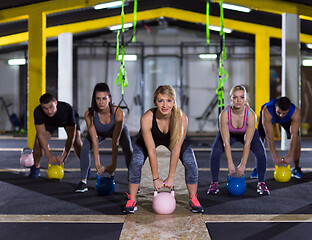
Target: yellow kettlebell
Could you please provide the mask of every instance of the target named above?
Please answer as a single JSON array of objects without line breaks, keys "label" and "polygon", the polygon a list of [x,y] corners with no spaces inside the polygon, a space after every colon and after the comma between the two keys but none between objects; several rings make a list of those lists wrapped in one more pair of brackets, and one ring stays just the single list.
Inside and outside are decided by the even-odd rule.
[{"label": "yellow kettlebell", "polygon": [[61,180],[63,177],[64,176],[64,172],[63,167],[64,169],[64,164],[58,165],[53,165],[49,164],[47,172],[47,175],[48,179],[53,180]]},{"label": "yellow kettlebell", "polygon": [[277,182],[288,182],[291,178],[291,174],[290,165],[284,166],[279,166],[275,165],[274,177]]}]

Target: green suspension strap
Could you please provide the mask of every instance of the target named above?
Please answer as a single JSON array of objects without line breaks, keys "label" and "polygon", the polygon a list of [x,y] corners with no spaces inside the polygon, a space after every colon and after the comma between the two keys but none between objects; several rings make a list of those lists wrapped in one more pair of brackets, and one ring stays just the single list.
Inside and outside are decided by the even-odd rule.
[{"label": "green suspension strap", "polygon": [[[125,53],[124,32],[124,1],[122,0],[121,19],[121,32],[119,29],[117,32],[117,37],[116,42],[117,40],[116,49],[116,61],[121,61],[121,65],[115,82],[117,86],[121,86],[121,94],[122,98],[118,105],[118,107],[122,108],[123,109],[127,109],[128,114],[129,113],[129,109],[124,99],[124,87],[128,87],[127,74],[125,68],[125,64],[124,57]],[[119,39],[121,35],[121,44],[119,43]],[[120,52],[121,50],[121,59],[119,60]]]},{"label": "green suspension strap", "polygon": [[[219,115],[224,108],[224,82],[225,84],[227,77],[228,79],[228,73],[224,70],[223,65],[223,61],[226,60],[225,45],[225,41],[224,24],[223,5],[223,0],[220,0],[220,19],[221,23],[220,38],[220,42],[221,48],[220,46],[219,61],[219,78],[218,87],[216,90],[216,92],[218,96],[218,101]],[[224,73],[226,77],[222,78],[222,76]]]},{"label": "green suspension strap", "polygon": [[[121,17],[121,31],[119,30],[117,31],[116,48],[116,61],[120,61],[121,63],[117,77],[115,82],[117,86],[121,86],[121,94],[122,98],[118,105],[118,107],[122,108],[123,109],[127,109],[127,113],[129,113],[129,109],[127,104],[124,99],[124,88],[129,86],[128,85],[127,74],[125,68],[125,62],[124,57],[125,53],[124,26],[124,0],[122,0]],[[132,42],[136,42],[136,25],[137,5],[137,0],[135,0],[134,3],[134,16],[133,31]],[[121,59],[119,59],[120,53],[121,50]],[[121,45],[119,41],[119,40],[121,36]]]},{"label": "green suspension strap", "polygon": [[210,43],[210,37],[209,22],[209,1],[211,0],[208,0],[206,3],[206,37],[207,45],[211,44]]},{"label": "green suspension strap", "polygon": [[137,13],[137,0],[135,0],[134,3],[134,11],[133,15],[134,13],[133,28],[133,33],[132,42],[136,42],[136,27],[137,19],[136,21]]}]

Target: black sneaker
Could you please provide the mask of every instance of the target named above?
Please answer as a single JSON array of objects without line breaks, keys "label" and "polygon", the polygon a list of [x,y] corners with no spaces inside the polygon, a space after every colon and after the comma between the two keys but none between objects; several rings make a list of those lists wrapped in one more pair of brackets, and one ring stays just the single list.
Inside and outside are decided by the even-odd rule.
[{"label": "black sneaker", "polygon": [[33,165],[30,170],[30,173],[28,177],[32,179],[36,179],[39,178],[40,174],[40,168],[36,168],[36,167],[37,166]]},{"label": "black sneaker", "polygon": [[81,181],[78,185],[75,190],[75,192],[82,192],[80,193],[87,192],[88,191],[87,184]]}]

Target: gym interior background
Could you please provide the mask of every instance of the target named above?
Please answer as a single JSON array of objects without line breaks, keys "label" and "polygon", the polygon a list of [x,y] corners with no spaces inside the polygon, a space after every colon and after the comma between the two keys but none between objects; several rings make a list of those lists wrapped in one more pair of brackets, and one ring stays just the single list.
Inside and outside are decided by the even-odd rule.
[{"label": "gym interior background", "polygon": [[[210,31],[210,45],[206,45],[205,24],[185,22],[166,17],[162,18],[138,21],[136,34],[137,42],[131,44],[132,29],[125,31],[126,54],[136,54],[137,61],[125,62],[129,85],[125,90],[125,100],[130,110],[125,122],[133,134],[138,133],[140,116],[153,105],[151,95],[158,84],[168,84],[173,85],[177,93],[178,105],[182,106],[189,119],[188,133],[214,134],[217,130],[218,108],[215,104],[216,89],[218,85],[218,59],[201,59],[197,56],[202,53],[218,53],[220,49],[219,31]],[[104,28],[93,31],[74,34],[73,43],[73,104],[81,117],[90,105],[92,90],[96,82],[106,82],[110,86],[115,104],[121,100],[120,87],[115,86],[115,80],[121,63],[115,60],[116,48],[116,33]],[[0,103],[0,129],[2,133],[9,133],[14,130],[8,116],[15,113],[19,121],[19,128],[27,129],[27,65],[12,66],[8,64],[8,60],[14,58],[27,58],[27,41],[16,44],[3,45],[0,49],[0,69],[1,73],[0,94],[4,101]],[[228,93],[231,87],[238,83],[246,86],[249,96],[250,107],[254,108],[255,98],[255,39],[254,35],[234,31],[227,34],[225,43],[227,58],[224,64],[224,69],[230,74],[225,84],[225,101],[228,105]],[[95,13],[95,9],[87,8],[47,15],[47,27],[62,23],[85,21],[83,20],[120,14],[120,9],[100,10]],[[270,38],[270,97],[274,98],[280,95],[282,57],[281,56],[281,39]],[[57,38],[47,38],[46,79],[46,90],[57,96],[58,59]],[[268,26],[281,27],[281,15],[260,11],[253,10],[249,13],[238,13],[224,9],[225,18],[238,18],[242,21],[247,21]],[[311,110],[306,103],[311,102],[312,94],[312,80],[311,67],[301,66],[301,79],[302,83],[301,98],[302,122],[312,126]],[[175,8],[184,9],[205,14],[205,1],[194,1],[191,7],[189,1],[161,1],[156,4],[152,1],[140,0],[138,4],[138,11],[169,6]],[[3,36],[21,32],[27,29],[27,20],[11,22],[5,22],[0,25]],[[48,1],[9,1],[12,3],[1,3],[3,9],[10,7],[21,7]],[[312,34],[312,22],[301,18],[301,33]],[[312,58],[312,53],[305,43],[301,43],[301,58]],[[211,16],[219,16],[218,1],[211,3],[210,10]],[[125,13],[133,13],[133,1],[126,1]],[[297,4],[311,8],[311,3],[307,1],[291,1]],[[206,111],[209,105],[214,106],[208,115]]]},{"label": "gym interior background", "polygon": [[[107,82],[111,89],[114,103],[118,104],[121,99],[121,89],[114,84],[120,65],[115,59],[116,50],[116,33],[108,29],[108,22],[121,23],[120,8],[96,10],[91,6],[101,0],[10,0],[0,2],[0,144],[1,148],[0,169],[0,213],[0,239],[143,239],[173,239],[211,239],[246,239],[311,239],[312,206],[311,201],[312,194],[311,138],[303,138],[300,163],[306,176],[305,180],[293,178],[286,184],[274,181],[274,164],[268,151],[266,182],[271,192],[270,196],[259,196],[256,191],[257,179],[248,178],[254,167],[254,155],[250,154],[246,170],[247,191],[243,197],[231,197],[226,190],[228,170],[225,156],[221,158],[220,193],[216,196],[206,194],[210,181],[209,157],[217,129],[218,110],[216,103],[216,89],[218,85],[218,61],[214,59],[200,59],[198,54],[219,53],[221,48],[219,32],[210,30],[210,45],[206,45],[206,0],[138,0],[138,18],[136,35],[137,43],[131,43],[132,29],[125,31],[126,54],[136,54],[138,60],[125,63],[129,83],[124,96],[130,111],[126,116],[126,123],[133,136],[137,135],[141,114],[152,106],[152,93],[158,84],[172,84],[176,90],[178,103],[188,115],[189,120],[188,133],[194,150],[199,168],[198,198],[205,210],[204,214],[193,214],[186,208],[189,198],[185,186],[183,165],[179,163],[175,180],[177,207],[173,215],[157,215],[152,211],[153,187],[148,161],[144,164],[141,192],[138,196],[139,210],[133,215],[122,215],[120,210],[128,190],[127,171],[121,151],[115,176],[116,190],[114,194],[105,197],[97,195],[95,187],[96,182],[94,161],[92,161],[92,176],[88,183],[89,191],[79,195],[73,191],[80,180],[80,162],[72,152],[66,163],[64,179],[56,182],[47,179],[48,162],[44,159],[41,166],[42,174],[38,180],[28,179],[29,169],[20,165],[20,152],[27,144],[27,122],[32,112],[27,113],[28,99],[35,100],[32,106],[39,103],[40,92],[29,91],[32,74],[44,69],[46,90],[58,97],[58,35],[54,33],[60,29],[73,32],[73,89],[68,89],[73,95],[73,104],[82,118],[90,104],[92,91],[96,82]],[[230,74],[225,84],[225,104],[229,104],[228,93],[233,84],[244,84],[248,90],[250,106],[255,109],[259,106],[259,93],[268,95],[268,99],[281,95],[282,63],[282,12],[299,15],[301,36],[300,59],[312,59],[312,51],[306,43],[312,43],[312,0],[267,0],[263,1],[227,0],[227,2],[250,6],[253,10],[247,14],[224,9],[225,27],[232,26],[234,31],[226,33],[225,46],[227,58],[224,62],[224,68]],[[310,104],[311,100],[312,69],[308,66],[302,66],[300,61],[300,74],[301,88],[289,89],[301,94],[302,123],[308,123],[307,131],[312,124]],[[46,15],[48,39],[35,45],[28,39],[27,30],[38,37],[42,29],[22,14],[25,9],[33,14],[47,7],[55,11]],[[210,24],[220,24],[219,0],[214,0],[210,2]],[[104,141],[101,152],[101,161],[106,166],[111,158],[111,141]],[[162,151],[159,160],[161,178],[165,177],[169,152]],[[49,143],[56,155],[62,151],[65,141],[53,138]],[[8,59],[25,58],[27,64],[16,66],[8,65]],[[126,1],[125,16],[133,14],[133,0]],[[242,149],[233,145],[233,159],[240,161]],[[259,38],[269,46],[264,50],[255,34],[256,30],[266,37]],[[39,63],[31,65],[34,52],[39,55]],[[8,118],[14,113],[18,122],[18,126]],[[265,77],[264,85],[259,84],[259,72]],[[263,52],[269,53],[269,58],[256,57]],[[279,141],[275,141],[280,153],[284,154],[280,147]],[[311,130],[301,134],[312,135]],[[40,59],[46,52],[46,59]],[[83,118],[80,122],[85,129]],[[46,51],[41,52],[46,43]]]}]

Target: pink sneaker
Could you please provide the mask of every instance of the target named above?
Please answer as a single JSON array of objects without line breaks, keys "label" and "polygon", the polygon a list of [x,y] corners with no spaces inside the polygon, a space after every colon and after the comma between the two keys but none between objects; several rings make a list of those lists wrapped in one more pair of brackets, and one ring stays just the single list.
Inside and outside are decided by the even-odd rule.
[{"label": "pink sneaker", "polygon": [[199,202],[197,198],[197,194],[196,196],[192,195],[190,195],[190,199],[191,198],[189,202],[190,208],[193,213],[200,213],[204,212],[204,210],[200,203]]},{"label": "pink sneaker", "polygon": [[132,197],[130,194],[126,193],[128,198],[128,200],[125,207],[123,207],[122,211],[124,211],[122,212],[126,214],[131,213],[135,213],[133,212],[137,211],[137,207],[136,202]]},{"label": "pink sneaker", "polygon": [[265,183],[266,182],[259,182],[257,186],[257,192],[261,195],[270,195],[270,192],[267,187]]},{"label": "pink sneaker", "polygon": [[217,182],[211,182],[210,186],[207,192],[208,195],[216,194],[215,195],[219,192],[219,183]]}]

